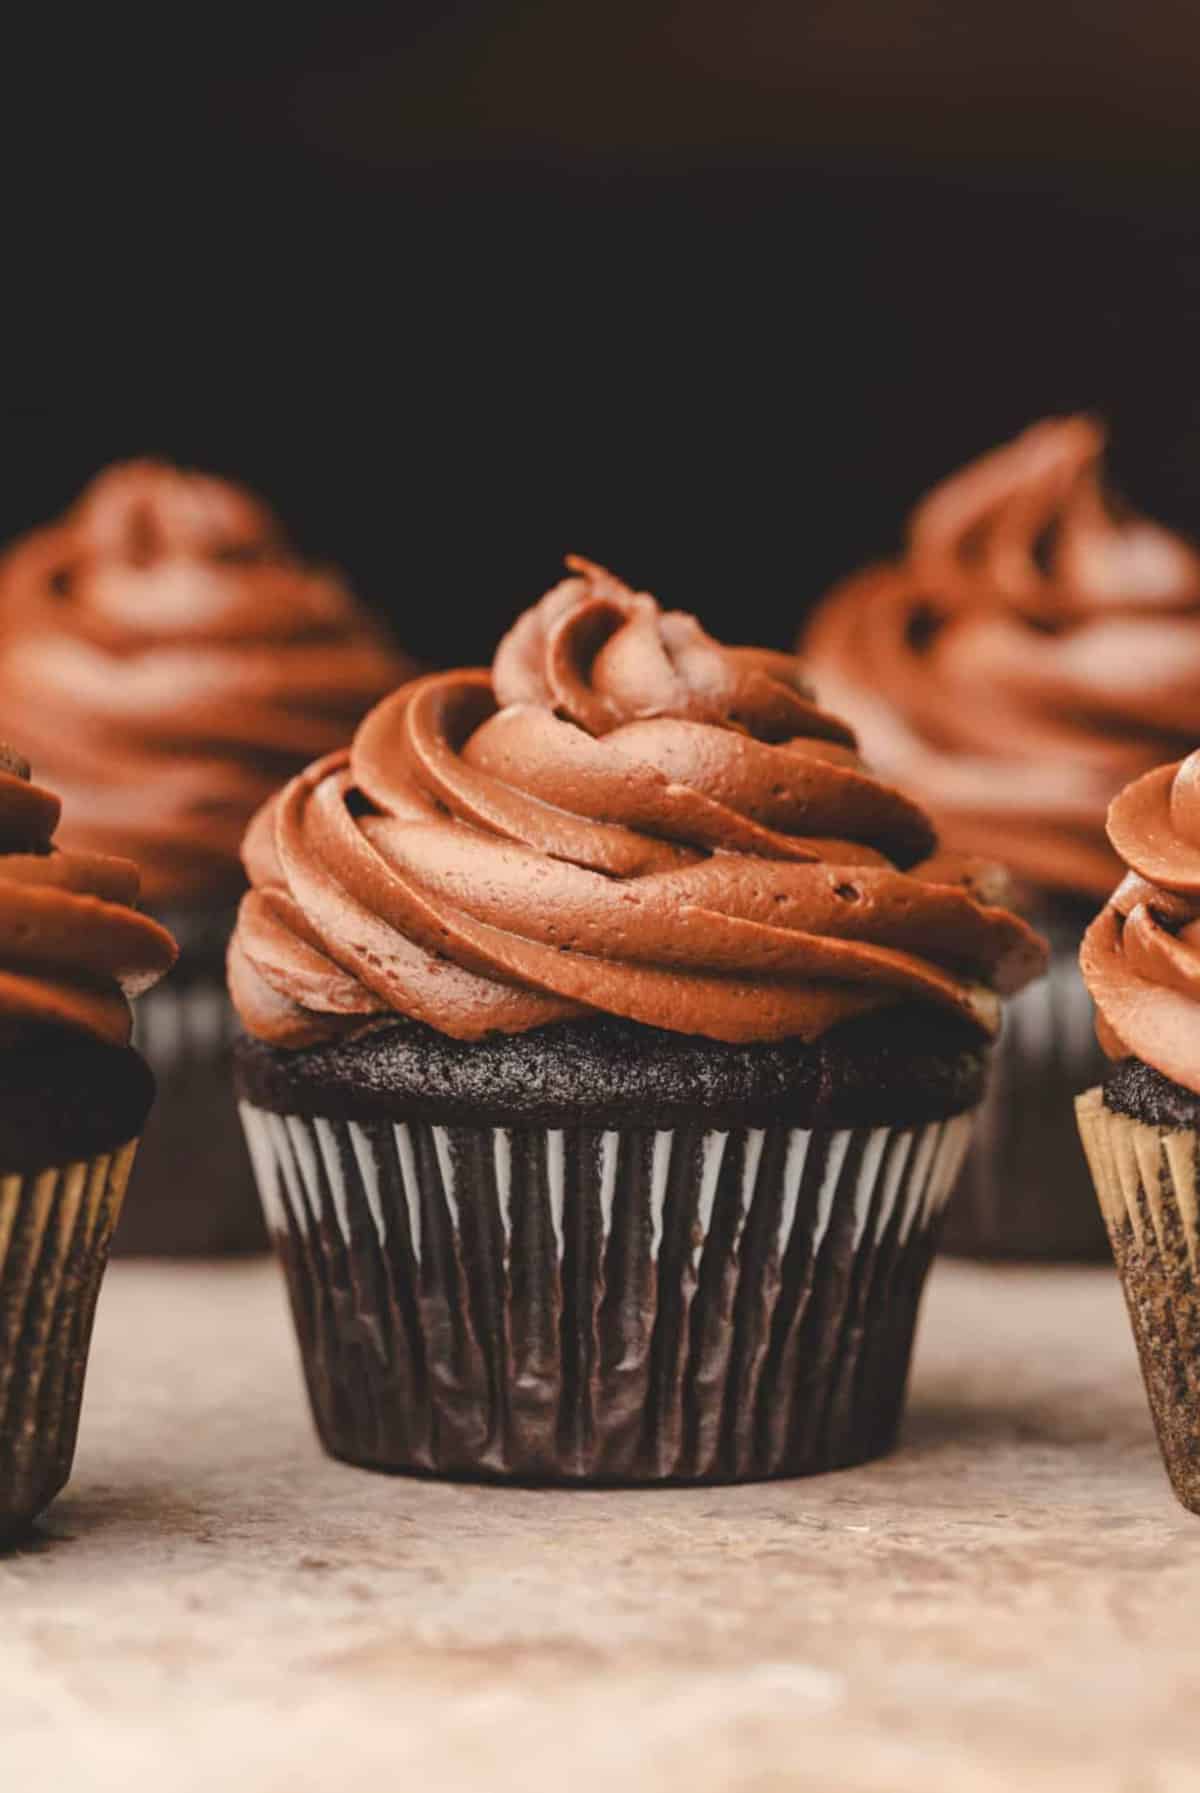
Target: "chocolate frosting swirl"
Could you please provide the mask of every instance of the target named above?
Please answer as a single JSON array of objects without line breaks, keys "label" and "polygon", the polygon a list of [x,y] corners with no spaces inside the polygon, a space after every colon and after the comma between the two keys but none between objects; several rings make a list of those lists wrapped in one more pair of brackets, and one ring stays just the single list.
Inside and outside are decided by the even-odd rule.
[{"label": "chocolate frosting swirl", "polygon": [[718,645],[691,616],[668,612],[588,561],[571,560],[573,576],[550,592],[501,642],[491,670],[455,671],[415,681],[388,697],[361,724],[350,750],[320,760],[259,813],[246,838],[245,860],[253,888],[243,902],[230,954],[231,989],[248,1031],[272,1043],[298,1047],[402,1015],[468,1040],[600,1011],[664,1029],[736,1042],[813,1036],[862,1011],[916,999],[962,1015],[985,1036],[998,1026],[998,993],[1016,989],[1041,967],[1041,942],[1014,915],[990,904],[978,869],[928,863],[936,838],[920,809],[862,769],[848,728],[816,707],[791,655]]},{"label": "chocolate frosting swirl", "polygon": [[30,766],[10,749],[0,746],[0,1041],[10,1046],[64,1034],[122,1046],[129,1044],[132,1022],[129,1000],[157,982],[176,960],[175,942],[162,927],[136,910],[139,881],[136,867],[125,860],[61,850],[52,843],[60,808],[57,797],[31,781]]},{"label": "chocolate frosting swirl", "polygon": [[1115,799],[1109,811],[1108,830],[1113,846],[1130,869],[1087,932],[1081,951],[1081,968],[1097,1010],[1097,1034],[1102,1048],[1112,1058],[1136,1057],[1178,1084],[1200,1095],[1200,751],[1180,761],[1158,768],[1132,783]]},{"label": "chocolate frosting swirl", "polygon": [[248,820],[273,789],[316,756],[343,744],[367,708],[413,668],[392,650],[336,578],[304,566],[287,546],[276,520],[258,500],[222,480],[151,462],[132,462],[101,473],[62,519],[23,538],[0,562],[0,720],[17,733],[63,798],[65,845],[129,856],[141,867],[146,900],[153,907],[198,907],[233,899],[242,887],[238,848]]},{"label": "chocolate frosting swirl", "polygon": [[1111,888],[1119,870],[1103,834],[1109,799],[1131,778],[1186,751],[1200,731],[1200,553],[1167,530],[1119,505],[1102,484],[1103,430],[1088,417],[1045,420],[937,487],[914,512],[903,558],[869,568],[832,591],[807,630],[806,654],[819,693],[854,722],[868,759],[923,800],[952,848],[996,854],[1032,885],[1100,898]]}]

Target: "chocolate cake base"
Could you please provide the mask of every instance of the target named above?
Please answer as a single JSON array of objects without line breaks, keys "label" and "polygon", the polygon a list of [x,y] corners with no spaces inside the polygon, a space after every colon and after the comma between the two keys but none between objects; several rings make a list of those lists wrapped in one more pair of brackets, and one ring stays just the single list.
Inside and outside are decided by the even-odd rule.
[{"label": "chocolate cake base", "polygon": [[1200,1096],[1169,1079],[1152,1067],[1135,1058],[1127,1058],[1111,1066],[1103,1084],[1103,1104],[1110,1111],[1159,1129],[1200,1132]]},{"label": "chocolate cake base", "polygon": [[227,912],[205,917],[175,915],[164,918],[181,945],[181,957],[171,977],[135,1004],[135,1040],[154,1068],[159,1095],[144,1134],[113,1249],[116,1255],[233,1255],[266,1249],[267,1242],[233,1093],[231,1048],[238,1029],[226,989],[224,955],[233,916]]},{"label": "chocolate cake base", "polygon": [[1090,1091],[1077,1103],[1079,1126],[1122,1283],[1148,1398],[1169,1479],[1180,1502],[1200,1514],[1200,1157],[1200,1098],[1139,1061],[1126,1060],[1116,1067],[1102,1088]]},{"label": "chocolate cake base", "polygon": [[567,1482],[723,1481],[809,1473],[862,1461],[891,1447],[900,1418],[917,1309],[945,1201],[961,1161],[984,1068],[976,1044],[939,1018],[916,1010],[858,1023],[814,1046],[732,1048],[610,1022],[575,1023],[469,1046],[406,1023],[356,1041],[298,1054],[241,1041],[236,1072],[261,1196],[285,1271],[316,1424],[330,1453],[373,1468]]},{"label": "chocolate cake base", "polygon": [[456,1040],[416,1022],[400,1022],[364,1036],[302,1051],[282,1051],[243,1036],[236,1048],[238,1094],[276,1112],[359,1118],[404,1115],[439,1122],[672,1126],[704,1117],[707,1124],[862,1126],[944,1119],[977,1106],[984,1092],[987,1053],[974,1029],[920,1006],[903,1006],[862,1017],[811,1042],[730,1045],[608,1018],[564,1023],[475,1043]]},{"label": "chocolate cake base", "polygon": [[37,1172],[51,1165],[69,1164],[118,1149],[141,1132],[155,1097],[155,1080],[145,1060],[134,1049],[60,1038],[52,1042],[0,1049],[0,1174]]}]

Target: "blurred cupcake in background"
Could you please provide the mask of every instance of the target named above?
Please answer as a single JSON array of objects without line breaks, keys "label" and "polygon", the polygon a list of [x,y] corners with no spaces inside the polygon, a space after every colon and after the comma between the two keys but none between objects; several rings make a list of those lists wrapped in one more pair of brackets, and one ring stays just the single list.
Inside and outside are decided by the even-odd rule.
[{"label": "blurred cupcake in background", "polygon": [[154,1077],[129,1042],[133,1023],[128,1000],[161,979],[177,956],[170,934],[136,909],[139,877],[127,861],[60,849],[52,843],[60,808],[56,796],[31,781],[29,766],[8,748],[0,748],[0,1217],[0,1540],[6,1540],[36,1516],[66,1481],[72,1463],[95,1303],[140,1132],[153,1099]]},{"label": "blurred cupcake in background", "polygon": [[588,1482],[716,1481],[813,1472],[877,1456],[896,1438],[921,1288],[983,1085],[1002,1000],[1043,968],[1043,943],[1004,906],[985,868],[941,860],[925,813],[862,767],[847,726],[817,706],[792,655],[725,646],[601,569],[576,560],[571,576],[516,622],[490,668],[430,675],[383,700],[342,750],[295,778],[253,823],[244,849],[251,879],[230,952],[231,987],[247,1031],[235,1064],[261,1192],[287,1276],[313,1410],[330,1452],[375,1467]]},{"label": "blurred cupcake in background", "polygon": [[1070,1099],[1095,1079],[1101,1064],[1076,956],[1083,929],[1119,873],[1103,827],[1109,800],[1129,780],[1188,749],[1200,732],[1200,554],[1178,536],[1126,508],[1106,490],[1102,476],[1103,430],[1080,416],[1044,421],[937,487],[914,511],[902,557],[858,574],[829,593],[803,635],[803,652],[821,700],[848,716],[858,733],[867,762],[914,793],[931,812],[948,847],[992,855],[1012,868],[1024,910],[1052,942],[1051,974],[1010,1007],[988,1104],[944,1233],[949,1248],[986,1255],[1082,1257],[1104,1254],[1105,1240],[1070,1123]]},{"label": "blurred cupcake in background", "polygon": [[1082,972],[1095,1003],[1098,1036],[1111,1062],[1103,1084],[1078,1098],[1078,1123],[1124,1289],[1150,1403],[1172,1486],[1185,1507],[1200,1512],[1200,1057],[1200,752],[1139,778],[1116,798],[1110,811],[1109,834],[1128,872],[1085,936],[1081,954]]},{"label": "blurred cupcake in background", "polygon": [[261,1223],[229,1088],[230,1013],[224,986],[224,955],[243,879],[237,850],[248,820],[281,779],[348,740],[360,715],[411,669],[335,576],[301,562],[264,504],[228,482],[149,460],[115,466],[98,476],[62,518],[25,536],[0,561],[0,729],[17,733],[63,801],[62,843],[78,851],[122,854],[140,867],[144,903],[176,933],[183,953],[174,979],[139,1007],[137,1039],[159,1078],[160,1099],[144,1142],[118,1242],[120,1251],[210,1252],[249,1249],[262,1243]]}]

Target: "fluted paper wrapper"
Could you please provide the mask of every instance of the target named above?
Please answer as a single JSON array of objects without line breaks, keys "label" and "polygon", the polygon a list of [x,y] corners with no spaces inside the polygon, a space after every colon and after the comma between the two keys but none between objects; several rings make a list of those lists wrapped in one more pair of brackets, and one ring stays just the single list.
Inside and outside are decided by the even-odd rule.
[{"label": "fluted paper wrapper", "polygon": [[136,1140],[113,1153],[36,1173],[0,1176],[0,1541],[16,1534],[44,1508],[67,1481],[73,1458],[95,1307],[110,1244],[136,1150]]},{"label": "fluted paper wrapper", "polygon": [[355,1462],[394,1470],[579,1482],[728,1481],[813,1472],[861,1461],[889,1449],[899,1424],[918,1305],[944,1205],[967,1145],[969,1115],[913,1129],[516,1129],[286,1117],[243,1103],[243,1116],[268,1224],[284,1265],[316,1424],[328,1451]]},{"label": "fluted paper wrapper", "polygon": [[949,1205],[943,1237],[943,1249],[959,1255],[1068,1261],[1107,1258],[1108,1244],[1072,1119],[1074,1098],[1104,1075],[1106,1064],[1095,1038],[1093,1006],[1078,969],[1078,939],[1072,936],[1070,946],[1056,948],[1046,975],[1007,1004],[1002,1036],[994,1049],[988,1087],[960,1183]]},{"label": "fluted paper wrapper", "polygon": [[267,1243],[233,1091],[231,1058],[238,1025],[224,984],[210,977],[173,987],[169,979],[136,1003],[134,1042],[156,1073],[157,1099],[147,1124],[114,1250],[119,1255],[221,1255],[265,1249]]},{"label": "fluted paper wrapper", "polygon": [[1147,1124],[1105,1108],[1099,1087],[1077,1099],[1078,1125],[1125,1295],[1149,1401],[1170,1483],[1183,1506],[1200,1513],[1200,1216],[1196,1132]]}]

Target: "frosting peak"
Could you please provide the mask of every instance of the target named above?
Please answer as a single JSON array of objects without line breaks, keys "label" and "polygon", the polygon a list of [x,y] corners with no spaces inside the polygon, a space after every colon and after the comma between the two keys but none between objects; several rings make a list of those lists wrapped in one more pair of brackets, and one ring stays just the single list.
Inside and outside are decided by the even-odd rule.
[{"label": "frosting peak", "polygon": [[1110,1058],[1137,1057],[1175,1082],[1200,1094],[1200,751],[1179,762],[1156,769],[1128,786],[1112,803],[1108,825],[1110,838],[1130,869],[1086,934],[1081,953],[1082,971],[1096,1006],[1098,1039]]},{"label": "frosting peak", "polygon": [[140,864],[151,905],[199,905],[227,900],[242,886],[237,849],[248,819],[277,783],[315,756],[343,743],[364,711],[409,669],[334,577],[299,562],[267,507],[225,480],[139,460],[102,472],[61,520],[25,536],[0,562],[0,721],[8,715],[63,797],[66,845],[125,853]]},{"label": "frosting peak", "polygon": [[909,558],[935,581],[940,573],[948,591],[958,592],[966,602],[1002,601],[1038,620],[1052,622],[1109,605],[1121,609],[1177,603],[1190,608],[1200,599],[1200,554],[1169,531],[1121,506],[1103,485],[1105,433],[1099,423],[1089,416],[1046,419],[935,488],[914,512],[909,531]]},{"label": "frosting peak", "polygon": [[74,516],[78,537],[99,557],[146,563],[163,557],[182,556],[221,559],[253,558],[287,551],[280,526],[266,505],[248,492],[220,478],[148,459],[139,459],[111,466],[96,476],[75,505]]},{"label": "frosting peak", "polygon": [[128,1045],[132,1023],[129,1000],[159,980],[172,965],[177,952],[169,933],[136,910],[138,875],[135,867],[125,860],[61,851],[53,842],[60,807],[57,797],[32,782],[29,765],[9,748],[0,747],[0,1041],[12,1045],[55,1034],[78,1035],[115,1045]]},{"label": "frosting peak", "polygon": [[635,592],[607,570],[577,556],[566,557],[575,576],[560,583],[516,623],[497,648],[492,675],[497,704],[535,703],[550,709],[598,737],[625,723],[657,717],[676,717],[739,729],[764,741],[788,739],[802,732],[853,747],[854,735],[840,720],[819,715],[795,657],[762,649],[728,648],[709,637],[693,615],[663,611],[649,594]]},{"label": "frosting peak", "polygon": [[811,622],[806,650],[818,689],[856,724],[869,758],[924,800],[951,846],[996,853],[1033,884],[1102,897],[1117,871],[1102,826],[1108,802],[1121,785],[1192,744],[1200,716],[1200,552],[1171,532],[1121,506],[1103,484],[1104,431],[1091,417],[1048,419],[944,482],[915,509],[902,558],[867,570],[832,591]]},{"label": "frosting peak", "polygon": [[349,751],[320,760],[263,809],[248,833],[244,857],[253,888],[243,902],[229,963],[234,996],[249,1031],[278,1044],[302,1045],[404,1014],[465,1039],[595,1012],[730,1041],[809,1037],[868,1009],[915,998],[955,1011],[988,1035],[999,1023],[998,993],[1018,987],[1041,967],[1039,940],[1006,910],[992,906],[969,867],[928,861],[936,840],[921,810],[861,767],[850,731],[815,705],[793,657],[718,644],[689,616],[667,612],[602,569],[576,559],[571,576],[520,619],[499,646],[492,669],[434,675],[398,689],[363,721]]}]

